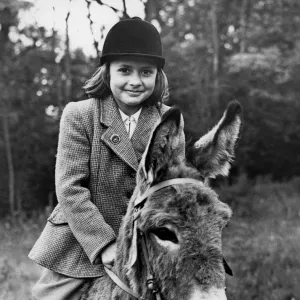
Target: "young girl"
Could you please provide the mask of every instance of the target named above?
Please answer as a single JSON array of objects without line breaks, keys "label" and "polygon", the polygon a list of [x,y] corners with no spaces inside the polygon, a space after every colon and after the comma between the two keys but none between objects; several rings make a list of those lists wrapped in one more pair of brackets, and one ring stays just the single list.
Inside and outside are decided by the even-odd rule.
[{"label": "young girl", "polygon": [[[74,300],[80,298],[80,289],[87,279],[104,275],[103,265],[112,267],[116,253],[116,239],[122,218],[126,211],[128,202],[134,189],[136,172],[141,158],[153,128],[168,107],[161,103],[168,98],[168,84],[163,69],[165,60],[162,55],[162,47],[159,34],[153,25],[138,18],[133,18],[118,22],[110,31],[106,37],[100,62],[100,67],[84,87],[90,99],[82,101],[69,103],[64,110],[61,120],[56,167],[56,189],[58,204],[48,219],[47,225],[28,256],[44,268],[42,276],[33,288],[33,296],[35,300]],[[181,132],[182,155],[184,156],[184,138],[182,121]]]}]

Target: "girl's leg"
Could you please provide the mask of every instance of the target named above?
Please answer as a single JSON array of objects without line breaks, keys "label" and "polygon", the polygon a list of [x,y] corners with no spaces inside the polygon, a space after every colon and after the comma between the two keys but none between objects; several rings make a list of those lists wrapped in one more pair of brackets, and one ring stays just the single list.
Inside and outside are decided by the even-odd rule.
[{"label": "girl's leg", "polygon": [[82,292],[80,291],[86,279],[74,278],[63,275],[47,269],[44,269],[41,277],[37,283],[33,286],[32,291],[33,299],[36,300],[79,300],[81,296]]}]

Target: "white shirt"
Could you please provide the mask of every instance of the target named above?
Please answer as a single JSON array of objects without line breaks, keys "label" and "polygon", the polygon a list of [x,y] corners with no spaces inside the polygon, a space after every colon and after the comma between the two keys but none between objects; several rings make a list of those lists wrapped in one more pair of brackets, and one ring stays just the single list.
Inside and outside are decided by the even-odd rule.
[{"label": "white shirt", "polygon": [[131,138],[136,127],[142,108],[140,108],[136,113],[130,116],[129,116],[124,113],[119,109],[121,115],[122,121],[123,121],[127,131],[129,134],[129,138]]}]

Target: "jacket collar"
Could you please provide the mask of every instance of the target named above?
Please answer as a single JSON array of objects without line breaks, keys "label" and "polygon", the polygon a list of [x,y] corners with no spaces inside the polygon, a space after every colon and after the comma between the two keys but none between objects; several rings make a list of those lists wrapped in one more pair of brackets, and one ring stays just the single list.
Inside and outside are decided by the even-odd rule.
[{"label": "jacket collar", "polygon": [[116,120],[118,118],[119,114],[118,108],[116,103],[112,97],[113,96],[108,96],[107,98],[103,99],[100,100],[100,107],[101,105],[100,114],[100,122],[105,125],[107,126],[111,126],[115,119]]},{"label": "jacket collar", "polygon": [[102,134],[101,138],[106,144],[109,147],[126,163],[136,171],[138,167],[138,161],[136,155],[122,119],[116,103],[112,97],[105,98],[107,99],[100,100],[101,105],[100,114],[100,121],[109,128]]},{"label": "jacket collar", "polygon": [[152,130],[160,117],[158,110],[155,106],[147,106],[142,108],[142,111],[139,117],[137,125],[132,137],[130,140],[116,103],[114,99],[110,96],[100,101],[101,108],[100,111],[100,122],[108,127],[101,137],[102,140],[125,162],[137,172],[139,162],[150,137]]}]

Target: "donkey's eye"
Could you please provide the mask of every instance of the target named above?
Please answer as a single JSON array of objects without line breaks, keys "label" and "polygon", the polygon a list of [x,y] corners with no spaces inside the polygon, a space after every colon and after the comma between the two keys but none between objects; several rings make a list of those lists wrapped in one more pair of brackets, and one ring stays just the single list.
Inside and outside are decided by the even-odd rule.
[{"label": "donkey's eye", "polygon": [[177,236],[176,236],[175,232],[172,231],[167,228],[163,227],[161,228],[156,228],[152,230],[151,229],[151,234],[152,233],[157,236],[160,240],[166,241],[170,241],[177,244],[178,242]]}]

